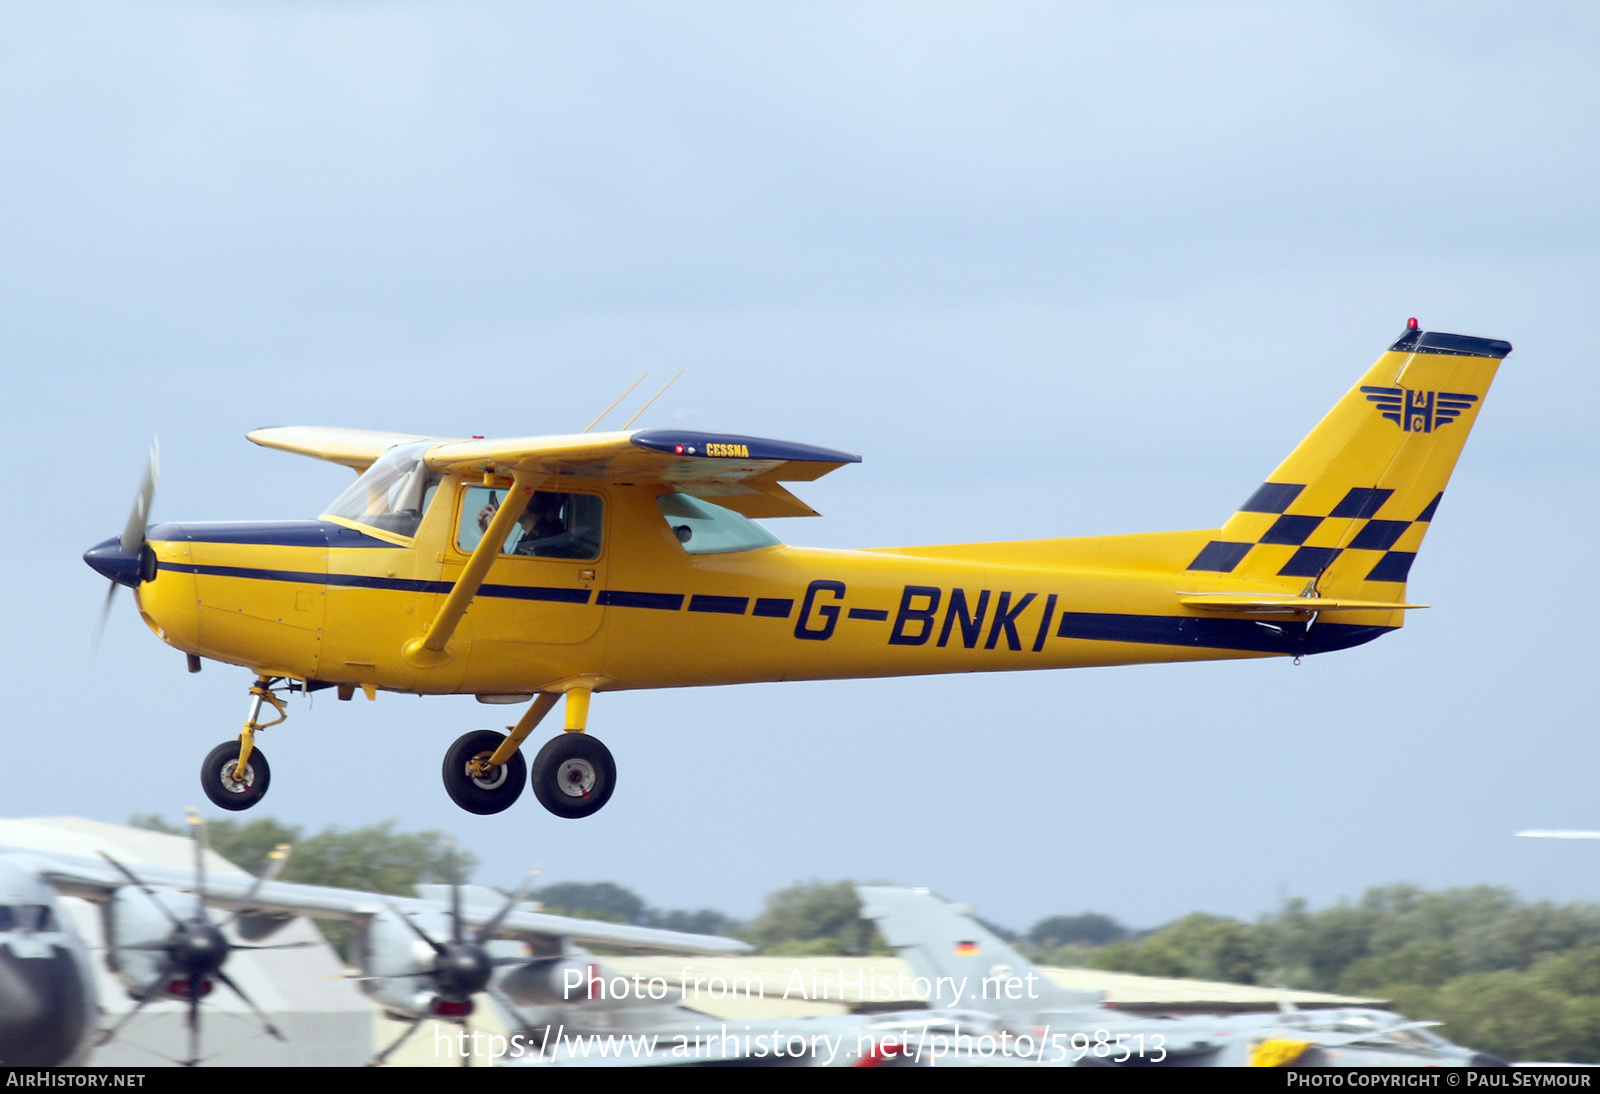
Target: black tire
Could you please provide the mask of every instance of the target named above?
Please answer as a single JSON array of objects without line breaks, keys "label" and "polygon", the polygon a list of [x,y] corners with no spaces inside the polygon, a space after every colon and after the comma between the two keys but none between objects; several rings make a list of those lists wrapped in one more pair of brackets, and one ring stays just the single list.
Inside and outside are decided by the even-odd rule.
[{"label": "black tire", "polygon": [[603,743],[582,733],[564,733],[545,744],[534,759],[531,776],[534,793],[544,808],[560,818],[575,819],[592,815],[605,805],[615,788],[616,766],[610,752]]},{"label": "black tire", "polygon": [[528,765],[520,749],[489,778],[473,778],[466,773],[466,764],[475,758],[488,758],[506,739],[505,735],[492,731],[476,731],[464,735],[455,741],[444,756],[442,775],[447,793],[456,804],[468,812],[480,815],[496,814],[510,807],[520,797],[526,783]]},{"label": "black tire", "polygon": [[246,778],[242,781],[234,780],[233,775],[239,757],[240,743],[236,739],[218,746],[207,755],[201,769],[202,788],[208,799],[219,808],[230,811],[242,811],[251,808],[263,798],[270,784],[270,767],[263,753],[257,748],[253,748],[246,766]]}]

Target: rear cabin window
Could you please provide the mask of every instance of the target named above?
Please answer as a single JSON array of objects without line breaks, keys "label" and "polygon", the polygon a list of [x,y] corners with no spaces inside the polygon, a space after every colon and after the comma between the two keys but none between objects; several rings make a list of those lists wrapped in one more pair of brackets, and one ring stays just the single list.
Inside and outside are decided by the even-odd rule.
[{"label": "rear cabin window", "polygon": [[672,493],[659,496],[656,500],[658,508],[683,549],[690,554],[730,553],[780,545],[781,541],[755,522],[733,511],[685,494]]}]

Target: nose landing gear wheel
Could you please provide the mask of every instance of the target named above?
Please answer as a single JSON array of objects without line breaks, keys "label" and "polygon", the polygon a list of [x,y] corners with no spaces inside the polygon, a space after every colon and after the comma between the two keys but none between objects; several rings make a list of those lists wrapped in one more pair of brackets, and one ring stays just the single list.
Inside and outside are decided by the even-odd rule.
[{"label": "nose landing gear wheel", "polygon": [[475,778],[467,772],[467,764],[474,759],[487,760],[506,738],[502,734],[491,731],[476,731],[462,736],[448,750],[443,761],[442,776],[447,793],[458,806],[471,813],[485,815],[498,813],[510,807],[520,796],[526,783],[527,773],[526,761],[520,750],[514,753],[505,764]]},{"label": "nose landing gear wheel", "polygon": [[564,733],[544,744],[533,762],[531,780],[535,795],[543,806],[556,816],[573,819],[589,816],[605,805],[615,788],[616,770],[614,760],[604,744],[581,733]]},{"label": "nose landing gear wheel", "polygon": [[201,774],[203,791],[211,802],[220,808],[231,811],[242,811],[250,808],[260,801],[267,791],[270,781],[270,768],[263,753],[253,748],[242,779],[234,778],[241,744],[236,739],[218,746],[209,753],[202,764]]}]

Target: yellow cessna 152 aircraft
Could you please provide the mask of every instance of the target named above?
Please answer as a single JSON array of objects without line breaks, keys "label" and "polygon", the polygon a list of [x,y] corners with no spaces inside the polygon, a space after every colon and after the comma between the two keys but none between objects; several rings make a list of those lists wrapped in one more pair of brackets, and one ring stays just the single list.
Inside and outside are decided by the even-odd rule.
[{"label": "yellow cessna 152 aircraft", "polygon": [[204,792],[217,806],[240,811],[260,801],[271,777],[255,733],[286,718],[286,692],[473,694],[487,702],[530,703],[511,733],[468,732],[446,751],[442,778],[461,807],[485,815],[509,808],[529,778],[520,746],[564,695],[565,730],[536,753],[530,779],[539,802],[560,817],[585,817],[605,805],[616,783],[610,750],[585,732],[592,693],[623,689],[1304,655],[1364,644],[1402,625],[1406,577],[1499,362],[1512,350],[1509,342],[1419,330],[1415,321],[1220,529],[1085,538],[861,550],[785,547],[752,518],[815,514],[781,484],[814,479],[860,457],[825,448],[748,436],[661,429],[491,440],[461,440],[333,428],[273,427],[248,434],[255,443],[349,465],[360,477],[318,520],[265,523],[145,523],[155,478],[154,456],[124,533],[87,551],[85,561],[113,582],[135,588],[141,617],[197,671],[203,657],[248,667],[257,675],[243,732],[210,753],[202,768]]}]

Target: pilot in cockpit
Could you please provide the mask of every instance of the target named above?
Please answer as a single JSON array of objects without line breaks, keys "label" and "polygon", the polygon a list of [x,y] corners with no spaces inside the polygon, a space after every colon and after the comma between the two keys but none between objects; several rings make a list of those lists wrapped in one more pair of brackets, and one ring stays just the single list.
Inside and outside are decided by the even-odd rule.
[{"label": "pilot in cockpit", "polygon": [[[535,491],[519,521],[520,537],[504,552],[513,555],[549,558],[584,559],[593,557],[594,546],[583,541],[570,530],[564,514],[564,503],[569,496],[549,491]],[[498,507],[498,499],[492,494],[489,502],[479,511],[478,520],[480,529],[486,531]]]}]

